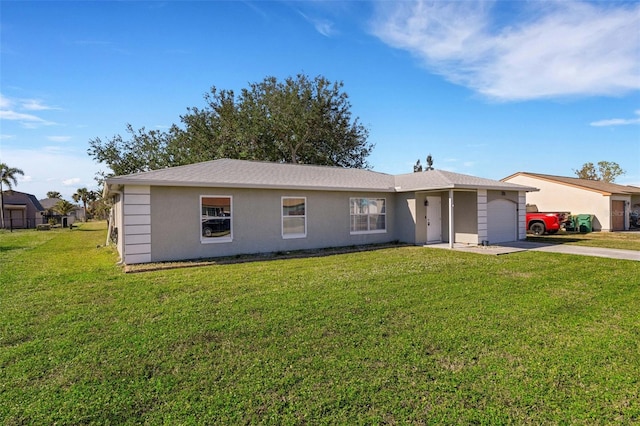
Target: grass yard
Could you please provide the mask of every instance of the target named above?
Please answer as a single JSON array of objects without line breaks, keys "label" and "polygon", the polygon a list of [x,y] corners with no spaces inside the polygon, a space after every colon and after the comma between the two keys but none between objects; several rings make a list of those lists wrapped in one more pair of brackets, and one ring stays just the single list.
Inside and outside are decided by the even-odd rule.
[{"label": "grass yard", "polygon": [[404,247],[303,259],[278,260],[123,274],[113,249],[104,246],[105,223],[88,223],[75,230],[0,232],[0,424],[383,424],[632,424],[640,421],[640,262],[524,251],[500,257],[417,247]]}]

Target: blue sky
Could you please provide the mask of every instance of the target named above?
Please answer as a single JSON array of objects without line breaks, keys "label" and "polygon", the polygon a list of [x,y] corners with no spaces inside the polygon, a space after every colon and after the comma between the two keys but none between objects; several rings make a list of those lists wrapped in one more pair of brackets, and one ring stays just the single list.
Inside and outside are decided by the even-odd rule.
[{"label": "blue sky", "polygon": [[618,184],[640,184],[640,2],[578,2],[569,0],[492,2],[242,1],[212,2],[168,1],[163,2],[123,1],[1,1],[0,10],[0,161],[25,170],[15,189],[43,198],[48,190],[59,191],[68,199],[80,187],[96,188],[95,175],[102,168],[87,155],[88,140],[124,134],[127,122],[135,128],[166,129],[192,106],[204,107],[203,95],[213,86],[237,91],[270,75],[282,79],[302,73],[343,82],[355,115],[370,129],[369,141],[376,146],[369,159],[374,170],[393,174],[411,172],[414,163],[432,153],[435,168],[496,179],[524,171],[570,176],[586,162],[615,161],[628,172],[617,180]]}]

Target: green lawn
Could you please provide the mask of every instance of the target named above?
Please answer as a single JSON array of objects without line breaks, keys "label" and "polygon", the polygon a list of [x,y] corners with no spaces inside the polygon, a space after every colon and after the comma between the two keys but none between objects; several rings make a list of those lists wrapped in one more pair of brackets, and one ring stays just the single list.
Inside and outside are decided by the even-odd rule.
[{"label": "green lawn", "polygon": [[104,244],[105,223],[88,223],[75,230],[0,232],[0,424],[384,424],[632,424],[640,421],[640,262],[534,252],[492,256],[418,247],[393,248],[320,257],[197,267],[128,274],[115,264],[118,255]]}]

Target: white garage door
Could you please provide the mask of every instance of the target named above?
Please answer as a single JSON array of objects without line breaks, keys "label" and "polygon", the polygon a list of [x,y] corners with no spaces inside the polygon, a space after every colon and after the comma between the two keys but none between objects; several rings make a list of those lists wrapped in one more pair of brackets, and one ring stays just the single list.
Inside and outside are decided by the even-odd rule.
[{"label": "white garage door", "polygon": [[490,244],[515,241],[517,240],[517,218],[516,203],[503,199],[489,201],[487,208],[488,239]]}]

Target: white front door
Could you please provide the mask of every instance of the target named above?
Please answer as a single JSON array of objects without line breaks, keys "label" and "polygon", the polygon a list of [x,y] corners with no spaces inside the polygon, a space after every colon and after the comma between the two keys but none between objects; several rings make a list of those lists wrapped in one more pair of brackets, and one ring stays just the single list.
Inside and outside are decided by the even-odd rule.
[{"label": "white front door", "polygon": [[426,219],[427,225],[427,239],[426,237],[427,244],[442,242],[441,200],[440,196],[428,196],[427,199]]}]

